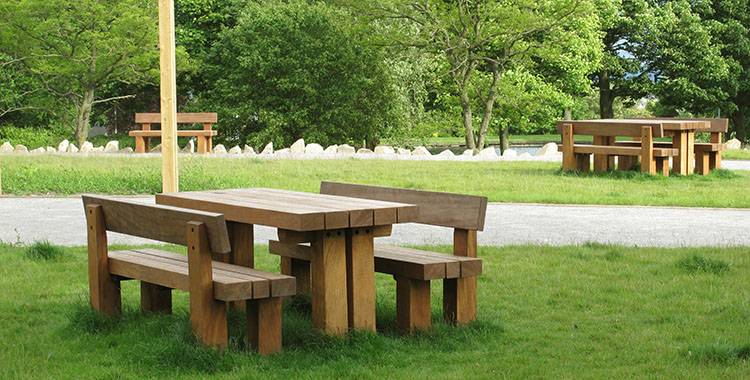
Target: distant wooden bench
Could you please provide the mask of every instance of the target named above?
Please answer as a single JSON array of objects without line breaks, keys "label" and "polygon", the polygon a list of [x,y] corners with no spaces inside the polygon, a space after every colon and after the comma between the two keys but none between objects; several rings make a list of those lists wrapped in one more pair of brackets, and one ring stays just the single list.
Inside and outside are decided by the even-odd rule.
[{"label": "distant wooden bench", "polygon": [[[669,176],[669,157],[677,156],[679,151],[670,147],[659,147],[654,145],[654,138],[664,137],[664,131],[661,124],[656,122],[651,123],[647,122],[635,125],[626,121],[620,124],[611,122],[601,126],[578,125],[574,128],[571,123],[560,122],[558,126],[562,132],[563,158],[563,170],[589,172],[591,165],[591,154],[605,156],[613,162],[615,156],[624,157],[641,157],[641,171],[650,174],[660,173]],[[593,144],[575,144],[574,135],[587,135],[607,139],[609,144],[597,141]],[[619,136],[640,138],[639,142],[633,142],[638,146],[625,146],[614,144],[614,139]],[[631,161],[620,159],[620,165],[632,166]],[[595,166],[594,170],[599,171],[607,170]]]},{"label": "distant wooden bench", "polygon": [[[170,313],[172,308],[172,288],[189,292],[191,326],[196,337],[204,344],[223,348],[227,346],[228,336],[226,311],[228,302],[244,301],[247,312],[247,342],[263,355],[281,350],[281,298],[295,294],[296,284],[293,277],[265,272],[212,260],[212,254],[228,254],[231,250],[227,226],[223,215],[165,206],[157,206],[98,197],[83,196],[88,229],[88,270],[91,304],[94,309],[107,315],[118,315],[121,310],[120,282],[124,280],[141,280],[141,309],[145,312]],[[134,249],[108,252],[106,231],[110,231],[187,246],[188,256],[153,249]]]},{"label": "distant wooden bench", "polygon": [[[177,113],[177,124],[203,124],[203,130],[177,130],[177,137],[196,137],[197,143],[197,152],[201,154],[211,152],[213,144],[211,139],[219,133],[211,128],[218,122],[218,115],[215,113]],[[141,130],[134,130],[129,132],[129,136],[134,137],[136,144],[136,153],[146,153],[149,149],[149,143],[151,138],[161,138],[161,130],[151,130],[152,124],[161,124],[161,117],[159,113],[137,113],[135,116],[135,123],[140,126]]]},{"label": "distant wooden bench", "polygon": [[[477,231],[483,230],[486,210],[487,199],[483,197],[372,186],[323,182],[319,191],[323,194],[336,195],[375,200],[398,202],[418,205],[419,211],[416,223],[454,228],[454,241],[453,256],[434,252],[384,245],[375,245],[375,272],[392,274],[397,282],[397,327],[402,332],[429,329],[431,325],[430,280],[444,280],[443,300],[444,318],[451,323],[465,324],[476,319],[476,277],[482,273],[482,260],[477,258]],[[292,259],[292,267],[309,267],[310,246],[271,241],[269,247],[271,253]]]}]

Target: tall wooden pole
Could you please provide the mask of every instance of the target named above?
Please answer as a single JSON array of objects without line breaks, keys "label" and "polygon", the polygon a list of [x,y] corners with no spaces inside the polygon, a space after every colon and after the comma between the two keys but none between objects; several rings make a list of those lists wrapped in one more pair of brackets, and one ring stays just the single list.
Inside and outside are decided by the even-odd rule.
[{"label": "tall wooden pole", "polygon": [[162,170],[163,192],[179,192],[179,175],[177,158],[176,89],[175,29],[174,6],[174,0],[159,0],[159,27],[160,63],[161,79],[160,84],[161,100],[162,158]]}]

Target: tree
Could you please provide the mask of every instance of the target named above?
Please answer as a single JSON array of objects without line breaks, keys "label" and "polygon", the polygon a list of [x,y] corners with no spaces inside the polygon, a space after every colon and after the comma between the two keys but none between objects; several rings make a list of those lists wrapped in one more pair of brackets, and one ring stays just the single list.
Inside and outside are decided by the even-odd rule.
[{"label": "tree", "polygon": [[[404,34],[395,38],[394,44],[412,46],[442,54],[448,63],[448,74],[452,79],[460,103],[467,148],[480,149],[485,145],[487,132],[490,126],[501,79],[507,70],[534,64],[533,59],[553,50],[561,51],[568,50],[565,46],[558,49],[549,49],[553,43],[575,40],[572,36],[588,36],[587,42],[567,51],[573,54],[581,54],[578,59],[568,62],[574,66],[579,63],[589,64],[590,49],[598,50],[599,46],[595,32],[598,27],[595,14],[587,0],[549,0],[543,1],[521,0],[510,1],[474,0],[460,0],[456,2],[437,0],[410,1],[406,0],[382,1],[363,8],[367,13],[380,19],[403,23]],[[487,73],[485,86],[471,84],[481,72]],[[479,127],[475,129],[474,118],[475,103],[481,115]],[[469,92],[472,87],[483,88],[485,92],[474,94]]]},{"label": "tree", "polygon": [[32,76],[41,90],[53,96],[66,101],[75,116],[75,139],[80,145],[87,139],[92,109],[95,105],[118,99],[134,97],[133,93],[102,98],[97,95],[102,88],[117,83],[153,83],[158,77],[158,62],[156,8],[155,2],[148,0],[120,0],[110,1],[88,0],[69,1],[63,0],[6,0],[0,6],[0,51],[20,63],[28,74]]}]

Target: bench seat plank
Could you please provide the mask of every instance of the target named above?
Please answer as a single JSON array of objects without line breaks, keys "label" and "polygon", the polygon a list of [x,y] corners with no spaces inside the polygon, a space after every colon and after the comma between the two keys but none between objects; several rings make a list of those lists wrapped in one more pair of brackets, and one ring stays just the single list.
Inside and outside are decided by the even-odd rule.
[{"label": "bench seat plank", "polygon": [[694,146],[694,150],[697,152],[719,152],[723,150],[723,144],[715,143],[695,143]]},{"label": "bench seat plank", "polygon": [[[187,291],[189,287],[188,268],[187,256],[153,249],[147,250],[135,250],[113,251],[108,254],[109,269],[111,274],[127,278],[135,279],[158,285]],[[249,299],[261,299],[273,296],[273,288],[277,294],[288,295],[294,294],[294,279],[288,276],[276,275],[255,270],[214,261],[212,263],[213,271],[214,295],[216,299],[224,301],[239,301]]]},{"label": "bench seat plank", "polygon": [[[619,155],[628,156],[639,156],[643,153],[641,147],[617,146],[608,146],[576,144],[573,148],[574,153],[587,154]],[[655,157],[663,157],[678,156],[678,149],[653,147],[653,153]]]},{"label": "bench seat plank", "polygon": [[[177,137],[203,136],[217,136],[218,132],[214,130],[177,130]],[[163,131],[159,130],[134,130],[129,132],[129,137],[161,137]]]}]

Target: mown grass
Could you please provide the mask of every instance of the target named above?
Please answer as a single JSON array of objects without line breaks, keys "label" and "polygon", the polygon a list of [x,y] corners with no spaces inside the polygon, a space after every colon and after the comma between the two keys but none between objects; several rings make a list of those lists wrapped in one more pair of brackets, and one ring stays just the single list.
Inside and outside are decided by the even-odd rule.
[{"label": "mown grass", "polygon": [[[487,196],[491,202],[534,202],[539,203],[729,207],[750,207],[750,172],[717,171],[708,176],[649,176],[634,172],[615,172],[593,175],[561,174],[559,163],[535,162],[445,162],[366,160],[271,160],[186,156],[180,158],[180,190],[192,190],[255,187],[269,187],[311,192],[318,192],[320,181],[329,180],[455,192]],[[108,156],[92,157],[43,156],[7,156],[0,156],[3,193],[14,195],[66,195],[84,193],[125,194],[153,194],[161,191],[161,160],[156,156],[137,157]]]},{"label": "mown grass", "polygon": [[[106,319],[88,311],[85,248],[66,249],[65,261],[38,261],[25,257],[25,247],[0,246],[0,358],[0,378],[206,378],[362,378],[594,378],[747,378],[750,368],[747,348],[750,343],[750,252],[747,248],[642,249],[592,244],[579,247],[520,246],[500,248],[480,247],[479,255],[485,259],[484,272],[479,281],[479,322],[461,329],[440,323],[441,283],[433,282],[433,332],[413,337],[400,337],[394,332],[395,316],[394,281],[388,276],[377,276],[378,335],[355,334],[343,339],[323,337],[311,328],[309,310],[303,302],[284,306],[284,353],[265,358],[243,351],[242,315],[232,314],[231,348],[225,352],[202,348],[190,337],[186,293],[175,292],[175,313],[167,316],[142,315],[138,310],[138,285],[134,282],[123,283],[124,315],[119,319]],[[696,255],[727,264],[729,269],[720,275],[709,271],[689,272],[678,264],[684,259]],[[256,258],[259,268],[276,271],[278,259],[267,254],[266,247],[258,245]]]},{"label": "mown grass", "polygon": [[750,160],[750,150],[746,149],[741,149],[743,150],[736,150],[726,151],[722,153],[722,157],[725,159],[732,160]]}]

